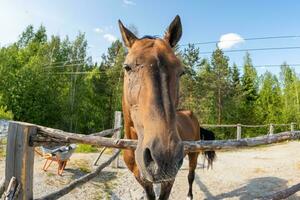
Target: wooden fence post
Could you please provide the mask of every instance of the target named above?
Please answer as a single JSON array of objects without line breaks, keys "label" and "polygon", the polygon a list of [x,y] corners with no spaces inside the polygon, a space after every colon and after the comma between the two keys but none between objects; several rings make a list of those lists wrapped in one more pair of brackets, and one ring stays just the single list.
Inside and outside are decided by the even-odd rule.
[{"label": "wooden fence post", "polygon": [[[114,125],[114,129],[119,128],[121,127],[122,121],[122,113],[119,111],[115,111],[115,118]],[[113,161],[112,166],[114,168],[118,168],[119,166],[119,156]],[[119,139],[121,138],[121,130],[119,130],[115,132],[113,137]],[[115,152],[119,150],[115,149],[114,152]]]},{"label": "wooden fence post", "polygon": [[237,140],[240,140],[241,138],[241,133],[242,129],[241,124],[237,124]]},{"label": "wooden fence post", "polygon": [[269,135],[273,135],[274,133],[274,124],[271,123],[269,129]]},{"label": "wooden fence post", "polygon": [[16,122],[9,122],[9,126],[7,140],[6,160],[5,177],[5,187],[7,188],[10,181],[12,177],[15,177],[18,185],[20,184],[20,189],[16,199],[20,200],[24,200],[33,199],[33,178],[34,156],[34,147],[29,146],[30,136],[37,133],[37,129],[35,126],[24,123]]},{"label": "wooden fence post", "polygon": [[291,125],[290,129],[292,130],[290,131],[294,131],[295,129],[295,124],[297,123],[292,122]]}]

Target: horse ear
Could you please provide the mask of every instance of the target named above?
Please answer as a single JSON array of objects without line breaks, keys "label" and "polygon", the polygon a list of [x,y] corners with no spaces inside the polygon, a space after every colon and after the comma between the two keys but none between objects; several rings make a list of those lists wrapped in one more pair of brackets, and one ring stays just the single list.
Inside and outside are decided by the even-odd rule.
[{"label": "horse ear", "polygon": [[123,41],[126,47],[127,46],[128,48],[132,48],[131,47],[135,41],[136,40],[138,39],[131,31],[126,28],[120,20],[118,20],[118,22],[119,26]]},{"label": "horse ear", "polygon": [[164,40],[165,40],[169,43],[172,48],[178,43],[182,35],[182,26],[181,21],[179,16],[178,14],[169,26],[165,33]]}]

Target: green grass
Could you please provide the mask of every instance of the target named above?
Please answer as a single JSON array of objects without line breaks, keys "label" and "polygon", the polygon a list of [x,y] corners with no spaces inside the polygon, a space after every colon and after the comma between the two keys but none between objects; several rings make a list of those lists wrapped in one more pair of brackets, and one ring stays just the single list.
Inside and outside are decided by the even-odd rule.
[{"label": "green grass", "polygon": [[4,139],[0,139],[0,158],[7,156],[6,155],[6,138]]},{"label": "green grass", "polygon": [[2,158],[6,157],[6,152],[0,148],[0,158]]},{"label": "green grass", "polygon": [[99,150],[95,147],[91,145],[83,144],[79,144],[79,146],[78,144],[75,152],[78,153],[93,153],[98,151]]},{"label": "green grass", "polygon": [[76,159],[77,160],[73,160],[73,166],[74,166],[80,170],[82,172],[86,173],[90,173],[91,171],[88,161],[84,160],[80,160]]}]

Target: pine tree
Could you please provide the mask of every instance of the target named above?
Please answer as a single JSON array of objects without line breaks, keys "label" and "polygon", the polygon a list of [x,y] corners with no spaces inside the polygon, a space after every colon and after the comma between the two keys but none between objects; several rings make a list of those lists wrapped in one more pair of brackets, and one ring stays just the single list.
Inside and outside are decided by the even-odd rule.
[{"label": "pine tree", "polygon": [[109,114],[111,123],[113,123],[113,115],[115,110],[121,110],[121,99],[122,95],[123,77],[123,69],[122,67],[125,59],[126,51],[126,50],[122,43],[118,40],[114,42],[113,42],[109,48],[108,49],[107,54],[103,54],[102,57],[102,61],[100,65],[100,70],[104,70],[109,78],[106,84],[110,91]]},{"label": "pine tree", "polygon": [[241,116],[241,123],[248,124],[253,124],[258,123],[255,116],[255,101],[257,100],[258,96],[258,78],[256,70],[253,65],[249,53],[246,53],[246,54],[244,58],[243,75],[241,81],[242,92],[241,111],[240,110]]},{"label": "pine tree", "polygon": [[257,105],[257,114],[259,121],[263,124],[271,123],[282,122],[282,96],[281,91],[280,84],[276,76],[267,71],[262,77],[262,83],[261,88],[259,92],[259,96],[256,103]]},{"label": "pine tree", "polygon": [[211,64],[212,68],[213,76],[214,79],[212,83],[213,85],[214,95],[216,99],[215,98],[215,103],[217,110],[217,120],[218,124],[221,124],[224,117],[223,115],[225,111],[224,106],[229,93],[228,92],[228,91],[230,87],[230,78],[229,80],[230,74],[230,69],[228,64],[229,58],[225,56],[222,50],[218,48],[212,53]]},{"label": "pine tree", "polygon": [[233,88],[235,91],[239,91],[241,88],[240,72],[239,71],[238,67],[234,62],[232,69],[232,84]]},{"label": "pine tree", "polygon": [[299,97],[299,79],[297,78],[295,70],[290,67],[287,63],[283,63],[281,66],[281,70],[280,75],[281,82],[283,94],[283,102],[284,100],[283,110],[284,122],[287,123],[297,121],[297,119],[299,119],[300,112]]},{"label": "pine tree", "polygon": [[230,67],[230,88],[228,93],[229,93],[226,106],[228,111],[227,114],[227,119],[229,123],[240,123],[241,113],[242,90],[242,89],[240,77],[240,73],[238,68],[236,64],[234,63],[232,67],[231,69]]},{"label": "pine tree", "polygon": [[195,47],[195,45],[193,44],[189,44],[187,48],[185,48],[182,53],[181,51],[179,58],[180,57],[185,68],[185,75],[181,77],[180,83],[179,102],[179,107],[192,110],[197,113],[200,99],[196,97],[198,97],[200,91],[197,88],[197,69],[198,71],[200,64],[201,66],[201,59],[199,55],[199,48]]}]

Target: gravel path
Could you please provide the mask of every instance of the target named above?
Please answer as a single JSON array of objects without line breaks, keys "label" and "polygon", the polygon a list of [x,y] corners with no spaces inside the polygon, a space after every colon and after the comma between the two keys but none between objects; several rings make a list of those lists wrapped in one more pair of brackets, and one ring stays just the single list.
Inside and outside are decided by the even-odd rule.
[{"label": "gravel path", "polygon": [[[265,147],[246,149],[237,151],[217,152],[217,161],[215,162],[213,170],[207,170],[200,164],[196,172],[196,176],[193,188],[195,200],[208,199],[208,200],[227,199],[232,199],[251,200],[256,198],[288,187],[300,182],[300,142],[289,142]],[[120,183],[117,188],[113,190],[116,197],[115,199],[141,199],[143,190],[138,185],[131,174],[126,173],[123,177],[119,178]],[[181,199],[186,199],[188,188],[187,173],[188,175],[188,161],[185,159],[184,165],[177,176],[172,191],[170,199],[176,200]],[[300,191],[297,194],[287,199],[293,200],[300,199]],[[202,163],[202,155],[197,162]],[[160,188],[156,186],[156,192]]]},{"label": "gravel path", "polygon": [[[232,199],[251,200],[270,193],[271,192],[283,189],[300,182],[300,143],[297,141],[256,148],[246,149],[235,151],[217,152],[218,157],[213,170],[209,170],[203,169],[201,155],[199,158],[195,181],[193,186],[194,194],[194,199],[198,200],[203,199],[213,200],[222,199]],[[78,188],[62,198],[66,200],[75,199],[85,200],[96,199],[112,199],[116,200],[143,199],[143,190],[137,183],[131,173],[125,168],[117,169],[107,168],[98,177]],[[62,177],[56,175],[56,164],[53,164],[47,172],[43,172],[41,169],[43,161],[38,155],[35,159],[34,180],[34,192],[36,198],[46,194],[61,188],[72,180],[81,176],[92,170],[91,164],[97,155],[93,153],[87,154],[80,154],[76,153],[72,157]],[[188,171],[188,163],[186,159],[184,164],[177,177],[171,195],[171,200],[185,199],[188,189],[187,177]],[[4,173],[4,157],[0,158],[0,180]],[[300,191],[296,194],[288,199],[292,200],[300,199]],[[101,160],[103,161],[110,156],[105,154]],[[159,191],[159,187],[157,185],[154,190]]]}]

